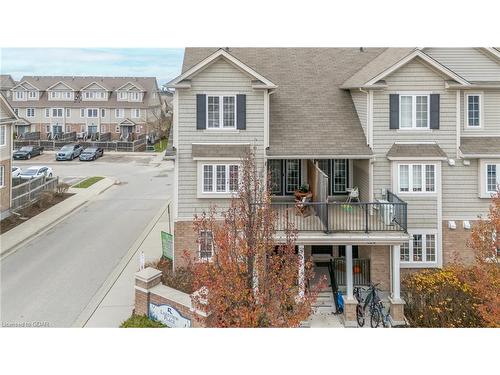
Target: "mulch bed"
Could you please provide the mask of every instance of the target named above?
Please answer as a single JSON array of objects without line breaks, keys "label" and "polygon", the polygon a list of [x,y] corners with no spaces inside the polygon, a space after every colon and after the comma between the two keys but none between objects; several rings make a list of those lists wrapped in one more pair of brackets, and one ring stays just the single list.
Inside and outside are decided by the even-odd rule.
[{"label": "mulch bed", "polygon": [[0,221],[0,234],[2,234],[21,224],[25,222],[31,218],[52,207],[68,198],[75,194],[65,193],[63,194],[54,196],[53,200],[50,202],[36,202],[31,206],[24,209],[19,212],[22,216],[18,216],[13,214],[4,220]]}]

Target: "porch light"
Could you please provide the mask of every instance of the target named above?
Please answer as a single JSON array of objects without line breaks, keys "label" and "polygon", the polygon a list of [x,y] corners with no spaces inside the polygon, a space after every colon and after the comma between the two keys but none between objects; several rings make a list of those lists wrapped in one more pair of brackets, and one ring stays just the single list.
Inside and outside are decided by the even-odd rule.
[{"label": "porch light", "polygon": [[470,166],[470,160],[466,159],[463,160],[463,165],[466,166]]},{"label": "porch light", "polygon": [[448,228],[452,230],[455,230],[456,228],[456,222],[454,221],[448,221]]},{"label": "porch light", "polygon": [[471,229],[471,226],[470,221],[466,220],[464,220],[463,223],[463,228],[467,230]]},{"label": "porch light", "polygon": [[455,160],[453,159],[448,159],[448,164],[451,166],[455,166]]}]

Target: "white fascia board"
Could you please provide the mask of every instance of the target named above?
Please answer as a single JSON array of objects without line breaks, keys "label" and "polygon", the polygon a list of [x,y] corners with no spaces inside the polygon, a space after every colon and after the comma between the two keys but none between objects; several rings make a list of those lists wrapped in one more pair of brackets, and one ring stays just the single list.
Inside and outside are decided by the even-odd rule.
[{"label": "white fascia board", "polygon": [[414,58],[419,57],[433,67],[454,80],[465,86],[469,86],[470,83],[448,68],[443,65],[420,50],[416,50],[411,53],[367,82],[364,86],[371,86],[375,84],[380,80],[387,76],[398,69],[414,59]]},{"label": "white fascia board", "polygon": [[40,89],[39,89],[28,81],[25,80],[16,85],[12,88],[9,90],[12,91],[18,87],[20,86],[21,87],[26,91],[28,90],[23,86],[23,84],[27,84],[31,86],[34,89],[38,91],[40,91]]},{"label": "white fascia board", "polygon": [[229,53],[222,49],[219,49],[211,55],[206,58],[188,70],[184,73],[175,78],[166,84],[167,87],[171,87],[175,88],[175,85],[186,79],[187,79],[196,74],[207,66],[214,61],[220,57],[224,58],[248,74],[254,77],[265,84],[266,88],[275,88],[278,86],[245,64],[233,56]]},{"label": "white fascia board", "polygon": [[357,159],[370,159],[374,158],[374,155],[328,155],[330,156],[320,155],[282,155],[278,156],[266,156],[266,159],[348,159],[352,160]]},{"label": "white fascia board", "polygon": [[88,87],[94,84],[98,85],[99,86],[103,89],[107,91],[111,91],[105,87],[97,82],[95,81],[94,81],[92,82],[80,89],[80,91],[82,91],[86,89]]},{"label": "white fascia board", "polygon": [[57,82],[46,89],[46,91],[52,90],[51,89],[59,84],[61,84],[65,85],[65,86],[73,91],[77,91],[75,89],[70,86],[66,83],[62,81],[59,81]]},{"label": "white fascia board", "polygon": [[433,160],[441,161],[445,161],[449,159],[446,157],[387,157],[388,160],[395,161],[411,161],[415,160],[422,161],[435,161]]},{"label": "white fascia board", "polygon": [[141,87],[136,84],[132,83],[134,82],[129,81],[128,82],[116,89],[115,91],[119,91],[120,90],[124,87],[128,85],[132,85],[133,86],[142,92],[145,92],[145,90]]}]

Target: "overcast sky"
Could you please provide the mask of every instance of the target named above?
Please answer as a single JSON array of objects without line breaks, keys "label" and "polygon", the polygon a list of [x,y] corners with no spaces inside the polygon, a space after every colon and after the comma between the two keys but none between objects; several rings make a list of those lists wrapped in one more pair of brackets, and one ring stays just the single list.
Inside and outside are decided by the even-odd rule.
[{"label": "overcast sky", "polygon": [[84,48],[1,48],[0,53],[0,70],[2,74],[11,74],[17,81],[24,75],[85,75],[108,76],[155,76],[160,84],[164,84],[179,74],[181,69],[183,54],[183,49],[140,49],[136,48],[124,49],[97,48],[93,49]]}]

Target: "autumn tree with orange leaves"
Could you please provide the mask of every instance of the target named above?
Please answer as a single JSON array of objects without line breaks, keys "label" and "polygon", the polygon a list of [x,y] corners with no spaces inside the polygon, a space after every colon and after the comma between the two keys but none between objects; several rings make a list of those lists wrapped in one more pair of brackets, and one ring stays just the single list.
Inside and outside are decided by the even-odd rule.
[{"label": "autumn tree with orange leaves", "polygon": [[[214,327],[296,327],[311,314],[312,304],[317,294],[310,285],[313,275],[311,261],[300,259],[303,255],[296,252],[296,231],[288,225],[279,244],[276,239],[275,225],[277,218],[271,207],[270,190],[262,183],[264,174],[259,169],[253,151],[242,160],[239,170],[240,187],[238,192],[231,200],[230,207],[219,212],[215,207],[200,215],[194,217],[194,230],[198,233],[211,233],[213,240],[213,254],[210,260],[202,261],[188,258],[189,266],[194,274],[194,289],[198,291],[192,295],[193,305],[198,309],[206,311],[210,314],[209,324]],[[304,261],[304,272],[299,271]]]}]

